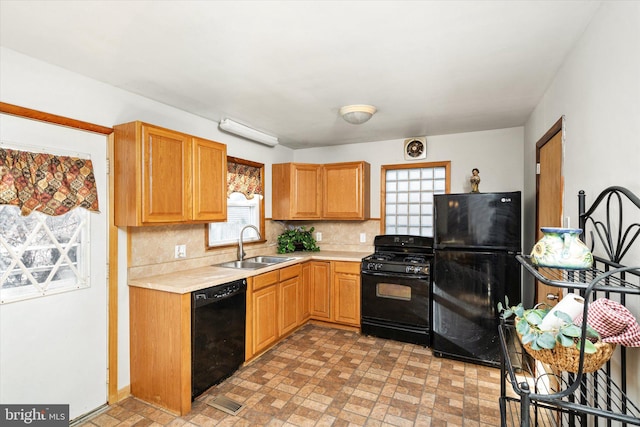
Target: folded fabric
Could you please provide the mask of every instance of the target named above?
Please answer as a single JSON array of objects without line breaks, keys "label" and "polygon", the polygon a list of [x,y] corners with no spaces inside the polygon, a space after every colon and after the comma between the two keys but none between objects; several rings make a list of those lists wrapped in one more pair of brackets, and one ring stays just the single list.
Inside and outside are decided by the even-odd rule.
[{"label": "folded fabric", "polygon": [[[597,331],[600,335],[603,342],[613,343],[623,345],[629,347],[640,347],[640,326],[631,312],[620,303],[604,298],[600,298],[589,304],[588,309],[587,324]],[[582,314],[576,320],[576,324],[582,324]]]}]

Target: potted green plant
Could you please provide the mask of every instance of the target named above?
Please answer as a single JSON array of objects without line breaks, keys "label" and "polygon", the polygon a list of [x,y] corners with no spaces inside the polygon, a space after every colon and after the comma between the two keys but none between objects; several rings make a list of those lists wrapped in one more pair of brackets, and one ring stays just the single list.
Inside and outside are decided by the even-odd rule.
[{"label": "potted green plant", "polygon": [[317,243],[312,234],[314,227],[311,227],[308,231],[304,226],[294,227],[289,225],[288,229],[278,236],[277,240],[278,244],[277,251],[279,253],[285,253],[297,251],[319,251],[320,249],[317,245]]}]

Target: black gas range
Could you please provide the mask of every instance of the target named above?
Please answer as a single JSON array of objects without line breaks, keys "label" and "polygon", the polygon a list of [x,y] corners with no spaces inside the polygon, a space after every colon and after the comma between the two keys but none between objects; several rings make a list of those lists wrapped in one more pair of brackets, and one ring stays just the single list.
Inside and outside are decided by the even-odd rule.
[{"label": "black gas range", "polygon": [[361,261],[361,332],[365,334],[428,346],[430,342],[430,298],[431,272],[433,257],[433,239],[428,237],[405,235],[381,235],[374,238],[375,252]]}]

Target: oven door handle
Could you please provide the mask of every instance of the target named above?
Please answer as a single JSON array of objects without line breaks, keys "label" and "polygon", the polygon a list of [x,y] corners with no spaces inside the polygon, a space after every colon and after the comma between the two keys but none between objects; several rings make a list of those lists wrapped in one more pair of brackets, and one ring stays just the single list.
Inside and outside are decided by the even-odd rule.
[{"label": "oven door handle", "polygon": [[424,280],[429,278],[429,275],[423,274],[407,274],[401,273],[379,272],[365,270],[361,270],[361,274],[379,277],[391,277],[409,279],[420,279]]}]

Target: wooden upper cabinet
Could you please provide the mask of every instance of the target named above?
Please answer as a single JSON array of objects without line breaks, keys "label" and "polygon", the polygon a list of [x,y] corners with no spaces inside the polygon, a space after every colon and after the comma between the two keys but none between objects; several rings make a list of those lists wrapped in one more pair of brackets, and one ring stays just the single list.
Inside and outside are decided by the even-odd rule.
[{"label": "wooden upper cabinet", "polygon": [[141,221],[145,223],[162,222],[183,222],[189,219],[189,200],[186,196],[190,189],[191,171],[189,166],[191,157],[189,136],[146,125],[141,125],[142,143],[142,187],[141,191],[142,201]]},{"label": "wooden upper cabinet", "polygon": [[359,220],[368,219],[370,210],[369,186],[370,174],[370,165],[365,162],[349,162],[332,164],[310,164],[296,163],[274,164],[272,168],[272,219],[277,220],[303,220],[326,219]]},{"label": "wooden upper cabinet", "polygon": [[323,168],[323,219],[347,219],[364,220],[370,217],[370,165],[365,161],[356,162],[325,164]]},{"label": "wooden upper cabinet", "polygon": [[114,127],[114,165],[115,225],[120,226],[132,226],[219,221],[226,219],[226,145],[193,137],[189,135],[141,122],[131,122]]},{"label": "wooden upper cabinet", "polygon": [[227,174],[226,145],[212,141],[196,138],[192,138],[193,154],[193,219],[207,221],[225,221],[227,216]]},{"label": "wooden upper cabinet", "polygon": [[303,219],[320,219],[322,211],[322,184],[321,165],[294,163],[272,164],[272,219],[276,220]]}]

